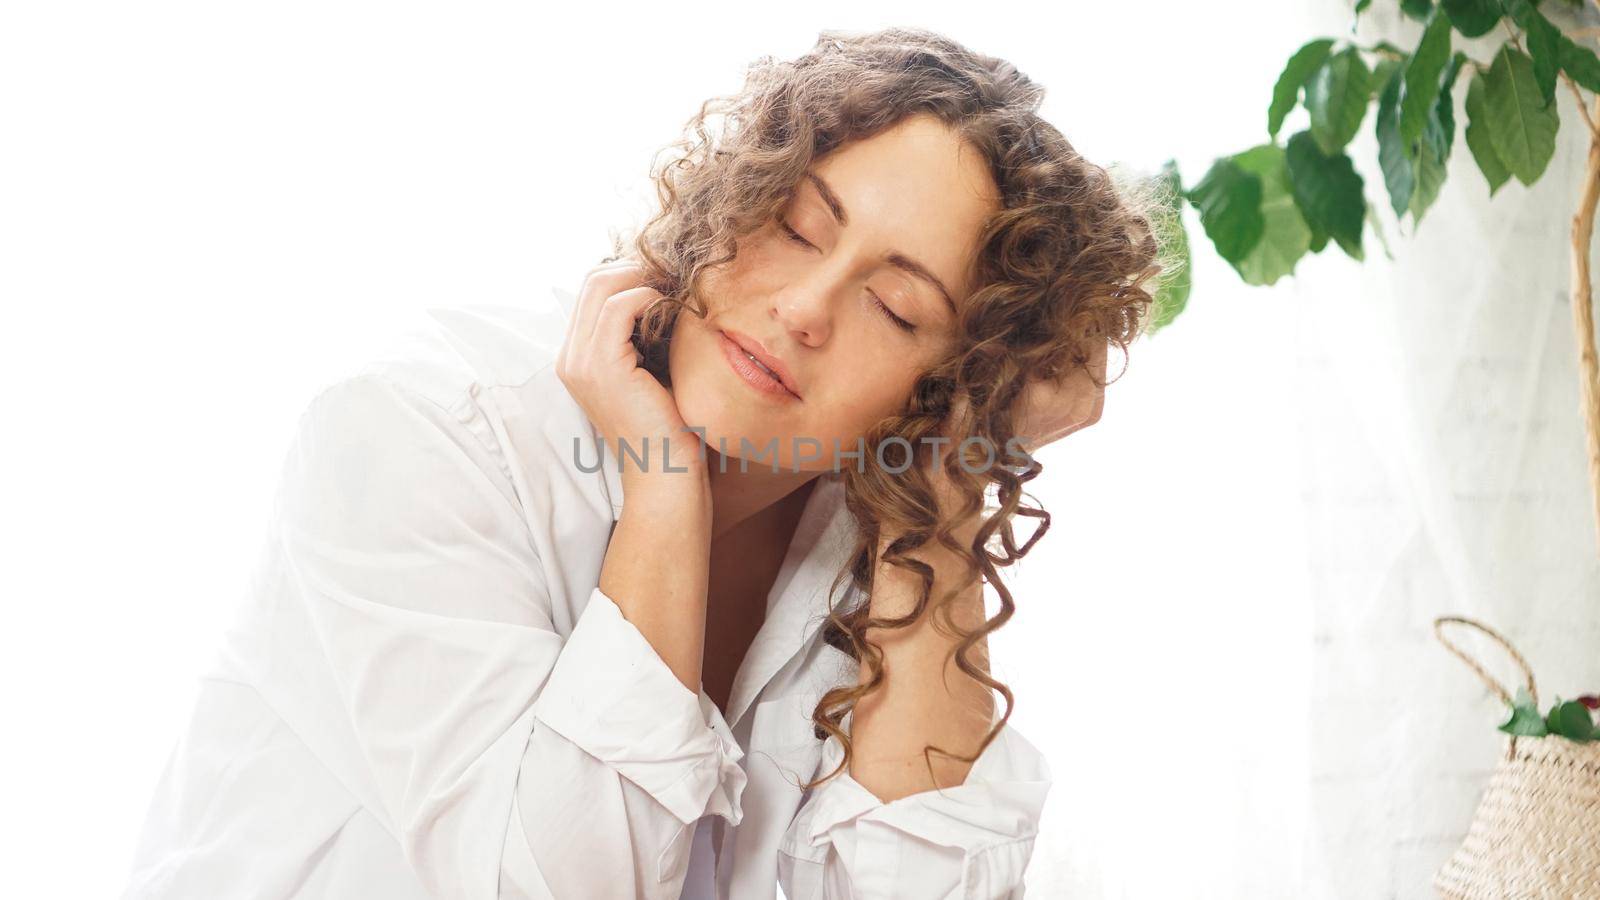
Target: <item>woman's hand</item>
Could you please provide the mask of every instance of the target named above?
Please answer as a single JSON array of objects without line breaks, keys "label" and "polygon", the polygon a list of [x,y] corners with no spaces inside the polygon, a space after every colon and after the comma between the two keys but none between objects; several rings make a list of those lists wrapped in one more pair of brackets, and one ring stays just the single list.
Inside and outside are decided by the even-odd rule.
[{"label": "woman's hand", "polygon": [[[1103,409],[1108,343],[1095,342],[1087,367],[1075,368],[1060,380],[1035,379],[1024,388],[1015,427],[1018,440],[1029,453],[1099,421]],[[966,396],[958,396],[954,402],[946,425],[964,418],[968,404]],[[952,446],[958,446],[962,437],[951,434]]]},{"label": "woman's hand", "polygon": [[[642,366],[631,338],[636,318],[660,293],[642,284],[642,268],[629,259],[590,270],[584,281],[557,364],[557,373],[607,444],[603,466],[623,465],[624,506],[607,547],[597,587],[641,633],[689,692],[700,691],[708,588],[711,508],[708,467],[701,457],[702,446],[696,434],[687,430],[673,396]],[[647,461],[642,465],[629,456],[619,455],[621,441]],[[662,453],[662,439],[668,440],[670,453]]]},{"label": "woman's hand", "polygon": [[[692,485],[706,480],[704,448],[696,434],[688,429],[671,393],[642,365],[631,339],[636,319],[661,293],[643,284],[643,267],[626,258],[592,269],[584,280],[556,365],[557,374],[606,442],[604,466],[622,465],[624,484],[665,484],[663,478]],[[643,467],[632,457],[621,452],[623,442],[635,456],[645,459]]]},{"label": "woman's hand", "polygon": [[1108,343],[1095,342],[1087,367],[1075,368],[1059,381],[1036,380],[1025,388],[1017,432],[1028,453],[1097,422],[1102,414]]},{"label": "woman's hand", "polygon": [[[1096,423],[1101,415],[1104,403],[1104,386],[1108,344],[1096,342],[1087,366],[1073,369],[1060,380],[1034,380],[1024,388],[1015,426],[1018,441],[1026,452],[1031,454],[1039,448]],[[958,502],[959,496],[948,476],[948,469],[941,460],[935,471],[929,473],[943,512],[948,513]],[[966,396],[957,396],[946,420],[943,435],[951,448],[958,448],[965,436],[953,433],[953,424],[964,420],[969,403]],[[974,531],[978,522],[972,520],[965,524],[964,535]],[[995,460],[1004,459],[1004,448],[995,448]]]}]

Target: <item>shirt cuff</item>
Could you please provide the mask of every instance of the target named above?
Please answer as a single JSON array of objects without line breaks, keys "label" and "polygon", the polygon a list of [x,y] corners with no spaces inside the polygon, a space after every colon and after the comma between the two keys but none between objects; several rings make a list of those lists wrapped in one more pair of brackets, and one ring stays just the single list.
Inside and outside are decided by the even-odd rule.
[{"label": "shirt cuff", "polygon": [[[855,860],[897,860],[904,870],[917,871],[915,846],[926,843],[928,852],[943,856],[953,851],[961,856],[964,883],[996,886],[1021,883],[1052,779],[1045,756],[1007,724],[977,758],[962,785],[940,789],[930,789],[885,803],[854,779],[847,768],[815,790],[793,822],[791,852],[820,862],[837,839]],[[836,736],[828,735],[817,774],[832,772],[844,756]]]},{"label": "shirt cuff", "polygon": [[747,778],[740,763],[744,753],[714,702],[702,691],[690,693],[641,632],[623,616],[616,603],[596,586],[532,708],[536,718],[646,791],[686,825],[707,814],[721,815],[737,826],[742,818],[741,797]]}]

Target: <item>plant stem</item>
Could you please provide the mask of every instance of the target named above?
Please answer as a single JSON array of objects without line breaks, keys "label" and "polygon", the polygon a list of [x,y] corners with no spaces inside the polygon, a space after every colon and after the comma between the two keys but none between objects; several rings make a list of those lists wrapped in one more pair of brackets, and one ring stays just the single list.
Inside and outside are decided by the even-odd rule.
[{"label": "plant stem", "polygon": [[1407,55],[1404,51],[1387,42],[1380,42],[1373,46],[1365,46],[1356,41],[1346,40],[1348,45],[1365,52],[1380,56],[1386,56],[1397,59],[1404,59]]},{"label": "plant stem", "polygon": [[1597,129],[1595,119],[1588,113],[1586,102],[1578,86],[1565,72],[1560,72],[1561,77],[1572,91],[1576,101],[1576,108],[1583,119],[1591,136],[1591,141],[1600,140],[1600,133]]},{"label": "plant stem", "polygon": [[[1590,255],[1597,204],[1600,204],[1600,138],[1591,131],[1587,166],[1579,204],[1572,223],[1572,261],[1571,302],[1574,328],[1578,344],[1580,388],[1580,408],[1585,420],[1587,459],[1597,543],[1600,542],[1600,356],[1597,357],[1590,264]],[[1600,118],[1600,95],[1595,98],[1595,116]]]}]

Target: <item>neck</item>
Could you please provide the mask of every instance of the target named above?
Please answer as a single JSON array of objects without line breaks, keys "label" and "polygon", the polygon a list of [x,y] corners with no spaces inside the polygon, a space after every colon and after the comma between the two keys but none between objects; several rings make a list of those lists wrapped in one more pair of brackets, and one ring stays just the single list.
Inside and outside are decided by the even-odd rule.
[{"label": "neck", "polygon": [[770,463],[746,465],[747,471],[742,471],[738,458],[728,457],[725,461],[715,450],[706,446],[712,504],[712,541],[716,539],[792,494],[799,503],[808,495],[819,472],[799,471],[780,467],[778,472],[773,472]]}]

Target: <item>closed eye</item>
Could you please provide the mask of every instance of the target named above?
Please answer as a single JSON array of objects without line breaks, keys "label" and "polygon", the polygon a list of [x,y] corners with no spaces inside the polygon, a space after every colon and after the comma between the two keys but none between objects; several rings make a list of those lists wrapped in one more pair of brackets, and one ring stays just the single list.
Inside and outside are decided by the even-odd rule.
[{"label": "closed eye", "polygon": [[[874,306],[897,327],[909,333],[915,333],[916,329],[915,325],[897,315],[873,292],[869,290]],[[814,245],[798,233],[784,220],[778,219],[778,225],[788,240],[816,250]]]},{"label": "closed eye", "polygon": [[805,246],[815,248],[812,244],[794,230],[786,221],[779,219],[778,223],[781,229],[789,240]]},{"label": "closed eye", "polygon": [[916,326],[895,314],[875,293],[869,290],[868,292],[872,297],[875,306],[897,326],[908,333],[914,333],[916,330]]}]

